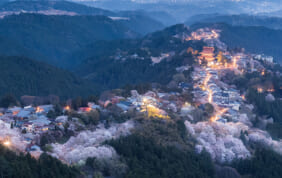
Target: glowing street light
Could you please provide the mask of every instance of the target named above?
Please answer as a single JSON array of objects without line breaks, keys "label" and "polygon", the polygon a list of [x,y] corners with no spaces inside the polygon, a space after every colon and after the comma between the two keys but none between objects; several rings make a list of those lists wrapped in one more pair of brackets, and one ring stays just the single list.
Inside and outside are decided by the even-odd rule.
[{"label": "glowing street light", "polygon": [[3,145],[7,147],[9,147],[11,144],[12,143],[8,140],[7,140],[3,142]]},{"label": "glowing street light", "polygon": [[264,92],[263,91],[263,89],[261,88],[257,88],[257,91],[260,93]]}]

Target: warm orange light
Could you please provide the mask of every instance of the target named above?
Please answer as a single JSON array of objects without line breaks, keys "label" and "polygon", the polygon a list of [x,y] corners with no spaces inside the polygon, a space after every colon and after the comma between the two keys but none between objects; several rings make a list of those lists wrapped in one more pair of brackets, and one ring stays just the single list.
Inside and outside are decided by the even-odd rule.
[{"label": "warm orange light", "polygon": [[245,95],[241,95],[241,98],[244,100],[246,100]]},{"label": "warm orange light", "polygon": [[18,114],[20,112],[18,111],[13,111],[12,115],[14,115],[14,116]]},{"label": "warm orange light", "polygon": [[64,110],[69,111],[70,110],[70,106],[66,106],[65,105]]},{"label": "warm orange light", "polygon": [[257,91],[260,93],[264,92],[263,91],[263,89],[261,88],[257,88]]},{"label": "warm orange light", "polygon": [[268,92],[275,92],[275,91],[272,87],[271,89],[267,89]]},{"label": "warm orange light", "polygon": [[261,73],[262,77],[263,76],[265,75],[265,71],[263,70]]},{"label": "warm orange light", "polygon": [[141,112],[146,113],[149,118],[152,117],[156,118],[169,119],[170,117],[162,110],[157,107],[147,99],[145,98],[143,98],[142,101],[142,108]]},{"label": "warm orange light", "polygon": [[235,68],[237,68],[237,57],[233,57],[233,63],[232,67]]},{"label": "warm orange light", "polygon": [[228,108],[224,108],[222,109],[217,111],[215,115],[209,119],[211,120],[209,121],[213,122],[217,121],[222,115],[228,111]]},{"label": "warm orange light", "polygon": [[46,128],[43,128],[42,131],[48,131],[50,129]]},{"label": "warm orange light", "polygon": [[190,107],[192,105],[188,102],[185,102],[183,106],[184,107]]},{"label": "warm orange light", "polygon": [[4,140],[3,145],[8,147],[9,145],[10,147],[11,143],[8,139],[7,141],[5,141]]},{"label": "warm orange light", "polygon": [[212,92],[209,88],[208,91],[209,93],[208,98],[209,103],[212,103],[213,101]]},{"label": "warm orange light", "polygon": [[38,107],[36,107],[36,113],[40,113],[44,111],[42,108]]}]

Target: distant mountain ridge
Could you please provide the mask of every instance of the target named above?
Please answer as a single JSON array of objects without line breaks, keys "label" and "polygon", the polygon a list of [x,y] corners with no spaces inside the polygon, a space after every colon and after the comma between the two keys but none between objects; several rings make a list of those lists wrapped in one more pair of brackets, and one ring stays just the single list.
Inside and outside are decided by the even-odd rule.
[{"label": "distant mountain ridge", "polygon": [[101,15],[112,16],[116,13],[109,11],[98,8],[90,7],[84,5],[71,2],[67,1],[53,1],[55,0],[47,1],[36,1],[32,0],[34,1],[14,1],[6,3],[0,6],[0,11],[38,11],[54,9],[57,10],[69,11],[82,15]]},{"label": "distant mountain ridge", "polygon": [[[102,9],[88,6],[72,2],[66,1],[45,0],[41,1],[36,1],[32,0],[28,1],[23,1],[14,1],[6,3],[0,6],[0,18],[3,17],[15,14],[26,13],[34,13],[46,15],[69,15],[73,16],[78,15],[88,15],[90,16],[101,15],[109,17],[114,17],[114,19],[118,21],[132,30],[143,35],[154,31],[159,30],[165,26],[158,20],[160,18],[151,18],[148,14],[137,11],[131,12],[130,13],[126,12],[114,12],[107,10]],[[123,21],[123,17],[128,19]],[[155,17],[154,15],[151,16]]]},{"label": "distant mountain ridge", "polygon": [[0,21],[0,36],[6,44],[0,44],[0,54],[5,55],[19,55],[41,60],[58,66],[67,66],[71,64],[67,59],[72,52],[90,43],[92,43],[98,40],[110,40],[128,38],[134,38],[139,35],[117,21],[112,20],[108,17],[102,16],[48,16],[36,14],[22,14],[7,17]]},{"label": "distant mountain ridge", "polygon": [[195,23],[225,23],[236,26],[262,26],[275,29],[282,29],[282,18],[275,17],[259,16],[249,15],[245,14],[239,15],[232,15],[214,14],[203,14],[199,15],[193,16],[192,17],[187,20],[186,20],[185,24],[190,25],[191,25]]}]

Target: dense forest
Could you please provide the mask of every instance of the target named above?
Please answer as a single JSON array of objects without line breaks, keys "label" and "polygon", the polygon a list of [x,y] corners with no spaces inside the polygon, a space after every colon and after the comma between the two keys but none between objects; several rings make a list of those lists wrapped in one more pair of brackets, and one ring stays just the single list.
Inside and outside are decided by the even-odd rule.
[{"label": "dense forest", "polygon": [[42,62],[35,61],[27,58],[21,57],[0,57],[0,79],[0,96],[10,93],[18,97],[25,95],[40,96],[46,96],[50,94],[58,95],[63,98],[73,97],[78,96],[86,96],[97,93],[99,91],[98,87],[91,83],[80,79],[71,73],[67,71],[51,66]]},{"label": "dense forest", "polygon": [[[172,77],[176,72],[176,68],[185,65],[191,66],[195,60],[191,54],[187,54],[186,50],[190,47],[196,50],[201,50],[204,44],[203,42],[186,42],[182,43],[181,35],[190,31],[183,25],[176,25],[148,35],[141,39],[131,40],[124,40],[114,41],[110,43],[106,42],[100,42],[89,46],[75,55],[74,54],[73,60],[83,55],[86,60],[80,65],[74,69],[75,73],[82,77],[95,82],[105,88],[117,88],[129,84],[138,84],[142,83],[155,82],[163,84],[167,84],[172,78]],[[151,57],[160,57],[163,53],[170,54],[170,56],[158,63],[154,64]]]},{"label": "dense forest", "polygon": [[[168,61],[163,61],[159,64],[153,65],[151,59],[146,59],[142,60],[136,59],[132,59],[124,61],[114,61],[108,58],[101,59],[97,61],[96,60],[87,62],[84,66],[79,69],[79,73],[87,79],[92,81],[104,88],[117,88],[122,87],[128,84],[139,84],[151,82],[155,82],[163,84],[167,84],[171,80],[173,76],[176,72],[175,68],[183,64],[185,58],[180,57],[176,56],[171,61],[167,62]],[[192,56],[187,56],[187,60],[193,62]]]},{"label": "dense forest", "polygon": [[48,16],[36,14],[22,14],[20,15],[8,16],[0,21],[0,36],[6,44],[1,43],[0,53],[3,55],[14,55],[21,56],[21,55],[38,60],[44,61],[48,63],[65,67],[71,65],[68,60],[68,57],[75,51],[90,43],[92,43],[98,40],[110,40],[134,37],[138,35],[117,21],[114,21],[107,17],[103,16]]},{"label": "dense forest", "polygon": [[243,177],[250,178],[280,178],[282,174],[282,168],[281,170],[282,160],[282,156],[270,150],[261,149],[257,149],[253,158],[245,160],[240,160],[234,161],[233,166]]},{"label": "dense forest", "polygon": [[181,178],[185,177],[194,178],[210,178],[214,177],[214,171],[213,164],[210,157],[207,153],[203,153],[199,155],[196,154],[191,151],[183,151],[175,147],[165,147],[158,145],[151,139],[145,138],[141,136],[135,135],[129,136],[110,143],[116,150],[121,156],[123,156],[129,166],[129,170],[124,177],[129,178],[172,178],[170,177]]},{"label": "dense forest", "polygon": [[0,175],[2,178],[6,177],[17,178],[15,177],[28,178],[42,178],[59,177],[72,178],[80,176],[80,172],[76,169],[63,164],[58,160],[44,153],[40,157],[38,160],[32,158],[30,154],[25,155],[23,154],[17,154],[0,145]]}]

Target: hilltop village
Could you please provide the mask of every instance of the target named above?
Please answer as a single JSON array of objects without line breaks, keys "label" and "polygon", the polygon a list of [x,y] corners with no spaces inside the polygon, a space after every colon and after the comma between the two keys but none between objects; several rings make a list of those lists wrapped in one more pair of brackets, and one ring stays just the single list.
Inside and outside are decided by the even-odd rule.
[{"label": "hilltop village", "polygon": [[[122,95],[115,91],[104,92],[99,99],[89,102],[84,106],[75,107],[72,102],[68,102],[61,106],[55,105],[45,105],[3,108],[0,109],[0,127],[3,132],[0,133],[0,141],[6,146],[19,151],[29,152],[36,157],[45,151],[69,164],[75,164],[85,160],[89,157],[112,157],[116,154],[112,147],[103,145],[104,141],[117,138],[121,136],[130,134],[139,118],[158,119],[168,122],[176,117],[184,119],[186,128],[189,134],[197,140],[196,151],[200,153],[204,149],[211,154],[212,159],[222,163],[229,162],[236,158],[248,158],[252,153],[244,144],[241,138],[243,137],[251,143],[267,145],[280,154],[282,142],[273,140],[267,132],[254,127],[251,121],[257,117],[253,111],[254,106],[246,101],[246,92],[238,89],[236,85],[226,82],[225,78],[231,72],[235,75],[242,75],[248,73],[258,73],[262,76],[271,73],[264,65],[274,65],[273,57],[257,54],[248,54],[242,49],[229,51],[226,44],[220,41],[220,31],[215,29],[201,28],[185,36],[182,40],[189,41],[203,40],[206,44],[200,52],[191,48],[185,49],[185,53],[193,55],[194,61],[193,66],[186,65],[177,67],[174,79],[168,86],[169,90],[163,90],[157,84],[141,94],[136,90],[132,90],[126,95]],[[267,93],[268,98],[275,100],[273,95],[274,89],[271,84],[254,88],[260,93]],[[164,53],[159,57],[152,57],[152,64],[158,63],[173,55],[173,53]],[[267,118],[262,122],[265,124],[274,122],[272,118]],[[93,135],[93,140],[89,141],[88,135]],[[190,77],[184,76],[185,71],[189,73]],[[134,58],[139,57],[135,54]]]}]

